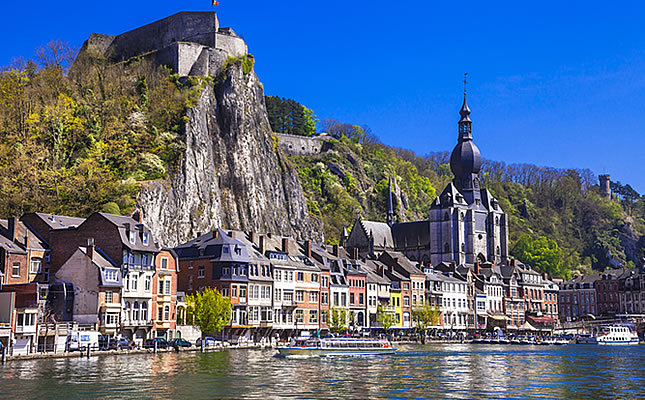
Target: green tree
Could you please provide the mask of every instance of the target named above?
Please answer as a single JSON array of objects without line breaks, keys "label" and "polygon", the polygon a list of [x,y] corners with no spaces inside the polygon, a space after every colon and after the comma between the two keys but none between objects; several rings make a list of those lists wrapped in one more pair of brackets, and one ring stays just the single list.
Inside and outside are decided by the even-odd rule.
[{"label": "green tree", "polygon": [[425,343],[425,332],[429,326],[438,326],[440,317],[440,312],[439,307],[431,305],[429,302],[423,302],[422,304],[414,307],[412,311],[412,318],[415,323],[418,330],[421,331],[421,335],[422,343]]},{"label": "green tree", "polygon": [[563,255],[558,245],[554,240],[541,236],[534,240],[529,234],[523,234],[516,243],[512,252],[520,261],[537,269],[538,271],[560,276],[567,275],[563,267]]},{"label": "green tree", "polygon": [[385,330],[389,336],[389,329],[396,324],[396,317],[394,312],[385,310],[383,306],[379,305],[377,308],[377,320]]},{"label": "green tree", "polygon": [[328,312],[328,318],[330,330],[335,333],[340,333],[346,331],[348,327],[348,313],[347,309],[333,306]]},{"label": "green tree", "polygon": [[186,296],[187,312],[187,323],[200,328],[203,334],[210,333],[219,332],[230,323],[232,309],[229,297],[223,297],[219,291],[214,288],[206,287],[202,292],[198,292],[193,295]]}]

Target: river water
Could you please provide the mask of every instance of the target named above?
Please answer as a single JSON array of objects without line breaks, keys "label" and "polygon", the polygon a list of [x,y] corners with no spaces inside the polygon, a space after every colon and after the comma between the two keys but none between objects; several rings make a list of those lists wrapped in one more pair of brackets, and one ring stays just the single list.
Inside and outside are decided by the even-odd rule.
[{"label": "river water", "polygon": [[243,350],[203,353],[190,352],[111,356],[9,362],[0,368],[0,398],[31,399],[89,399],[100,398],[123,399],[252,399],[313,398],[328,399],[389,398],[398,399],[413,398],[506,399],[527,398],[606,399],[615,398],[628,399],[645,398],[645,346],[608,346],[586,345],[550,346],[511,346],[458,344],[420,346],[403,346],[397,354],[389,356],[284,359],[273,357],[275,351]]}]

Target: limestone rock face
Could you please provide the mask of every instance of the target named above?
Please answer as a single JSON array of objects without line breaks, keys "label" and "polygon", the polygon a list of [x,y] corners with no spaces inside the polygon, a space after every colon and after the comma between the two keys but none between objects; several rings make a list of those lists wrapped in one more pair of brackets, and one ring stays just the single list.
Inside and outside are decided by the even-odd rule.
[{"label": "limestone rock face", "polygon": [[309,213],[297,173],[286,161],[272,137],[265,106],[263,88],[253,70],[245,74],[240,63],[231,65],[220,77],[217,84],[204,89],[198,103],[189,113],[185,139],[186,149],[176,170],[171,172],[166,180],[153,181],[143,186],[136,205],[156,239],[162,246],[174,246],[195,237],[200,232],[206,232],[216,227],[268,233],[284,234],[303,239],[323,240],[322,222]]}]

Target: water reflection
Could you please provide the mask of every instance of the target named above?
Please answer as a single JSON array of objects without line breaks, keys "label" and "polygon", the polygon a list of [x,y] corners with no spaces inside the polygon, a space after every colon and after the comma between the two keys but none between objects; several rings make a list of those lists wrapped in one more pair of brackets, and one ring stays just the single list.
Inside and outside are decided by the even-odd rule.
[{"label": "water reflection", "polygon": [[0,398],[138,398],[153,399],[186,398],[193,400],[219,398],[239,399],[326,398],[636,398],[645,398],[645,376],[642,372],[645,350],[644,346],[614,347],[587,346],[539,347],[535,346],[431,345],[407,348],[393,356],[289,359],[275,358],[272,351],[236,350],[206,353],[166,353],[154,355],[117,356],[12,362],[0,367],[3,378],[0,388]]}]

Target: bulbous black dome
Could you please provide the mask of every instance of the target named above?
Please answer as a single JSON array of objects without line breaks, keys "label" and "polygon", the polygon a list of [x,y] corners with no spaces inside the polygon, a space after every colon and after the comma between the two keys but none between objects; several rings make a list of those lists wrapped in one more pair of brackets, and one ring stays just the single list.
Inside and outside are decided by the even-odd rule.
[{"label": "bulbous black dome", "polygon": [[472,140],[465,140],[459,142],[452,151],[450,159],[450,167],[455,177],[461,177],[467,174],[475,174],[479,173],[482,166],[481,155],[479,150]]}]

